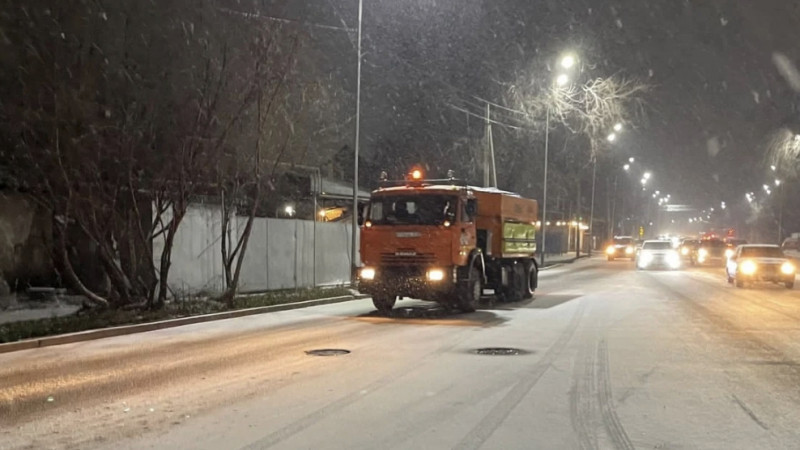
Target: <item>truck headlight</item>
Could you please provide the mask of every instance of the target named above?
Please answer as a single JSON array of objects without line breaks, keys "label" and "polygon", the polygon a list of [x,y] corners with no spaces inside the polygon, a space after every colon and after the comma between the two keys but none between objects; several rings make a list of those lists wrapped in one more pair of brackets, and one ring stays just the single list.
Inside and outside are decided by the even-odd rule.
[{"label": "truck headlight", "polygon": [[615,253],[615,247],[613,246],[609,246],[608,248],[607,246],[606,253],[609,255],[611,255]]},{"label": "truck headlight", "polygon": [[376,270],[374,268],[366,267],[361,269],[360,276],[361,274],[361,279],[368,280],[372,280],[374,279],[376,274]]},{"label": "truck headlight", "polygon": [[625,252],[628,256],[629,255],[633,254],[634,250],[633,247],[629,246],[627,248],[626,246]]},{"label": "truck headlight", "polygon": [[441,281],[444,279],[445,275],[444,271],[441,269],[431,269],[426,272],[426,277],[428,281]]},{"label": "truck headlight", "polygon": [[791,263],[787,261],[782,264],[781,268],[781,272],[784,274],[789,275],[794,274],[796,270],[795,266]]},{"label": "truck headlight", "polygon": [[752,275],[757,271],[757,267],[755,263],[752,261],[747,260],[749,261],[744,261],[741,265],[740,270],[742,274],[747,275]]}]

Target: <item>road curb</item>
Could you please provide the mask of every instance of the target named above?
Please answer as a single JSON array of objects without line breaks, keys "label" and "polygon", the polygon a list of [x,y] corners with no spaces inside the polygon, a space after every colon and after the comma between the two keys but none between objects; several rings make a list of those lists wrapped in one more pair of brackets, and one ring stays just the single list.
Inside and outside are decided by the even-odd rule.
[{"label": "road curb", "polygon": [[581,255],[580,257],[563,260],[557,262],[552,264],[548,264],[541,268],[540,267],[540,271],[559,267],[567,264],[571,264],[579,260],[590,258],[590,256],[586,255]]},{"label": "road curb", "polygon": [[243,309],[239,310],[180,318],[161,321],[92,330],[53,336],[44,337],[0,344],[0,354],[30,349],[86,341],[171,328],[187,325],[267,313],[290,310],[349,301],[358,299],[369,298],[369,296],[360,295],[349,295],[267,306]]}]

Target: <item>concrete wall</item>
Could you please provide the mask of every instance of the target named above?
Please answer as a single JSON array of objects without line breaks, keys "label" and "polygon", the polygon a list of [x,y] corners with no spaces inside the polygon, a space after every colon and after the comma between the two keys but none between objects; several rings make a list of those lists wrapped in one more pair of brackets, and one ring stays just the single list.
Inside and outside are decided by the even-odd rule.
[{"label": "concrete wall", "polygon": [[[350,258],[351,224],[329,223],[290,219],[256,218],[247,249],[240,279],[240,292],[247,292],[350,283]],[[218,293],[224,288],[224,279],[220,243],[221,217],[218,206],[192,205],[183,220],[176,236],[173,252],[169,283],[174,292],[185,293],[207,292]],[[232,227],[233,231],[230,239],[234,242],[245,226],[246,218],[238,216]],[[154,244],[154,257],[158,260],[163,243],[159,241]]]}]

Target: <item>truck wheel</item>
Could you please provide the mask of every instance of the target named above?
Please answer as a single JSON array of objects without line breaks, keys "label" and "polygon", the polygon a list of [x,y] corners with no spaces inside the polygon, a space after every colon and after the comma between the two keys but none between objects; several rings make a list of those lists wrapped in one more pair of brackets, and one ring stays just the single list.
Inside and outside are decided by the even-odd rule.
[{"label": "truck wheel", "polygon": [[512,266],[509,266],[510,270],[510,274],[509,285],[501,289],[502,296],[502,300],[506,302],[516,302],[521,300],[525,296],[527,281],[525,267],[520,263],[516,263]]},{"label": "truck wheel", "polygon": [[465,312],[474,312],[480,299],[483,290],[481,276],[480,272],[474,267],[470,269],[469,276],[469,280],[465,283],[463,283],[458,294],[458,308]]},{"label": "truck wheel", "polygon": [[380,313],[387,313],[391,312],[396,301],[397,297],[392,295],[384,294],[380,294],[378,295],[373,295],[372,299],[375,307]]},{"label": "truck wheel", "polygon": [[533,298],[536,287],[538,283],[538,272],[535,264],[529,261],[525,263],[525,287],[523,297],[525,299]]}]

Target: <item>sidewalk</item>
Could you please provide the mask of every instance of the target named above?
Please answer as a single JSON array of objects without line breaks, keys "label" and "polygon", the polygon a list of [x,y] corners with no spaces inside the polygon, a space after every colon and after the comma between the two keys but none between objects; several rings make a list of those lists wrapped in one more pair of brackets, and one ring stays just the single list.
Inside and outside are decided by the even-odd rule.
[{"label": "sidewalk", "polygon": [[[547,254],[545,257],[545,263],[543,268],[547,268],[556,265],[571,263],[577,260],[575,252],[567,252],[569,253],[553,254]],[[581,253],[580,258],[581,259],[588,257],[587,253]],[[593,255],[597,255],[599,253],[597,251],[593,251]]]}]

